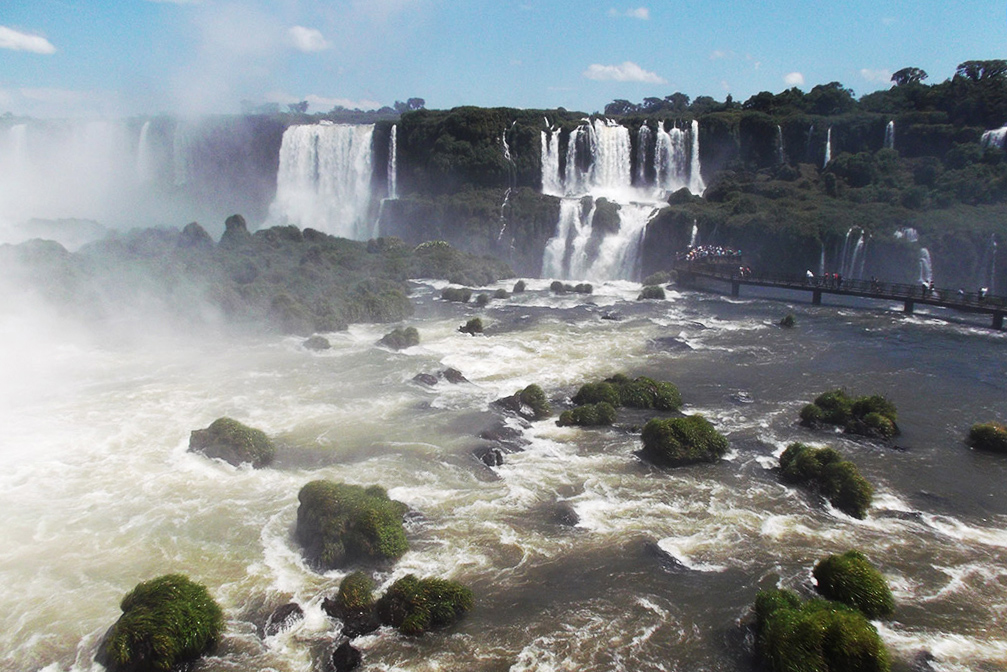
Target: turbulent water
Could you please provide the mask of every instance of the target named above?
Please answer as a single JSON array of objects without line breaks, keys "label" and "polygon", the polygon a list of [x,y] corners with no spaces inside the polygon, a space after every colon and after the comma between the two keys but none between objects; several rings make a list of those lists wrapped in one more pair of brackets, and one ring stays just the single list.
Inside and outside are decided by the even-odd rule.
[{"label": "turbulent water", "polygon": [[[819,307],[776,300],[671,292],[665,302],[637,302],[638,283],[598,285],[591,297],[553,296],[546,280],[531,280],[529,291],[485,308],[486,335],[471,338],[456,330],[477,308],[439,301],[440,283],[419,283],[414,294],[421,345],[396,353],[374,344],[391,326],[362,325],[331,335],[331,351],[308,352],[297,338],[107,338],[50,317],[3,312],[0,508],[4,513],[0,560],[0,669],[90,670],[99,637],[119,615],[118,602],[137,582],[168,572],[183,572],[206,585],[227,612],[227,635],[199,670],[311,671],[339,638],[340,625],[322,614],[321,599],[334,593],[345,572],[316,573],[304,565],[293,533],[299,488],[317,477],[384,486],[413,510],[407,526],[411,550],[377,581],[383,586],[409,572],[457,579],[472,586],[478,598],[471,614],[454,629],[412,640],[385,628],[357,641],[371,670],[750,670],[749,610],[758,589],[776,585],[810,591],[812,565],[826,554],[861,547],[882,570],[896,592],[897,614],[877,627],[901,669],[928,650],[934,670],[994,670],[1007,664],[1007,501],[1003,496],[1007,459],[970,451],[962,441],[971,423],[1005,418],[1005,335],[967,322],[902,315],[901,306]],[[687,413],[702,412],[731,440],[730,454],[722,463],[661,471],[638,460],[638,427],[650,414],[623,412],[615,429],[558,428],[552,419],[518,427],[529,444],[492,470],[471,456],[480,432],[500,421],[489,402],[537,382],[561,409],[580,384],[618,372],[669,380],[681,387]],[[774,466],[785,445],[796,440],[836,446],[876,485],[875,504],[866,520],[854,520],[778,480]],[[893,449],[804,429],[795,423],[800,407],[822,391],[841,386],[856,394],[882,393],[898,404],[902,435]],[[236,468],[186,452],[189,432],[224,414],[265,430],[279,442],[277,463],[263,470]],[[288,632],[262,639],[258,631],[271,609],[292,600],[304,606],[307,618]],[[456,367],[472,382],[423,387],[412,377]],[[580,522],[571,527],[558,521],[560,505],[575,510]],[[796,330],[774,326],[787,311],[797,314]]]}]

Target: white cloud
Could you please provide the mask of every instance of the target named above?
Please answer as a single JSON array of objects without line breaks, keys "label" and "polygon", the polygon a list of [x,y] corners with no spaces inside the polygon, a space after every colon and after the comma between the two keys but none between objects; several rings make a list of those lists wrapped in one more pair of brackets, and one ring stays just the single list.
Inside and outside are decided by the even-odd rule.
[{"label": "white cloud", "polygon": [[297,50],[308,53],[322,51],[331,47],[319,30],[300,26],[293,26],[288,31],[288,35],[291,45]]},{"label": "white cloud", "polygon": [[645,7],[641,7],[639,8],[633,8],[622,11],[617,10],[613,8],[609,10],[608,15],[614,17],[624,17],[633,18],[641,20],[649,20],[650,16],[649,9]]},{"label": "white cloud", "polygon": [[619,65],[610,65],[592,64],[583,72],[583,76],[591,80],[602,81],[639,82],[662,84],[667,83],[665,79],[654,73],[645,70],[635,63],[627,61]]},{"label": "white cloud", "polygon": [[886,84],[890,82],[891,80],[892,73],[885,69],[873,70],[864,68],[860,70],[861,77],[869,82]]},{"label": "white cloud", "polygon": [[796,86],[800,86],[804,85],[805,81],[803,74],[799,72],[793,72],[786,74],[783,78],[785,84],[792,87]]},{"label": "white cloud", "polygon": [[20,32],[4,26],[0,26],[0,48],[18,51],[27,51],[39,54],[51,54],[55,53],[56,49],[46,38],[36,35],[32,35]]}]

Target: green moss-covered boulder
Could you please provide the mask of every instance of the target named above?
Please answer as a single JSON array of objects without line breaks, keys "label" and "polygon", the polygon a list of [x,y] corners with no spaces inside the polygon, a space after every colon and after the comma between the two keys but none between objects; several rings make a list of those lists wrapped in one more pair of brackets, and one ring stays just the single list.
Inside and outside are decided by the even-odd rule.
[{"label": "green moss-covered boulder", "polygon": [[551,406],[544,392],[541,387],[535,384],[531,384],[518,393],[520,401],[523,405],[528,406],[531,410],[535,419],[542,419],[548,417],[552,414]]},{"label": "green moss-covered boulder", "polygon": [[819,562],[812,571],[817,583],[817,591],[825,598],[840,602],[861,611],[866,616],[872,619],[891,616],[894,612],[895,605],[893,596],[887,582],[882,575],[863,554],[855,550],[851,550],[841,555],[830,555]]},{"label": "green moss-covered boulder", "polygon": [[445,287],[441,293],[441,299],[452,302],[468,303],[471,299],[472,293],[471,289],[459,287]]},{"label": "green moss-covered boulder", "polygon": [[856,518],[864,519],[873,499],[873,488],[869,482],[862,477],[854,464],[844,459],[833,448],[814,448],[801,443],[792,443],[780,457],[781,479],[786,482],[804,486],[817,491],[838,509]]},{"label": "green moss-covered boulder", "polygon": [[124,597],[120,605],[123,614],[107,633],[99,646],[96,660],[112,672],[167,672],[179,665],[195,660],[215,646],[224,630],[224,620],[222,611],[204,586],[193,582],[184,575],[169,574],[139,584]]},{"label": "green moss-covered boulder", "polygon": [[604,402],[616,407],[621,406],[622,404],[618,388],[611,383],[605,382],[591,383],[583,385],[573,397],[572,401],[576,404],[580,405],[593,404]]},{"label": "green moss-covered boulder", "polygon": [[1000,453],[1007,453],[1007,428],[998,423],[982,423],[973,425],[970,429],[968,440],[968,445],[976,449],[981,450]]},{"label": "green moss-covered boulder", "polygon": [[563,412],[557,422],[558,426],[598,426],[611,425],[616,420],[616,409],[610,404],[604,401],[596,404],[583,405]]},{"label": "green moss-covered boulder", "polygon": [[889,672],[890,664],[888,654],[875,628],[862,613],[840,603],[819,599],[804,602],[791,591],[771,590],[759,592],[755,603],[756,625],[756,654],[771,672]]},{"label": "green moss-covered boulder", "polygon": [[644,427],[642,434],[643,446],[642,455],[648,460],[661,466],[679,466],[701,462],[716,462],[727,452],[729,445],[727,439],[717,431],[710,422],[700,415],[696,414],[682,418],[652,419]]},{"label": "green moss-covered boulder", "polygon": [[897,411],[894,403],[880,395],[871,395],[854,398],[848,395],[845,390],[837,389],[819,395],[813,403],[803,407],[800,413],[801,423],[806,426],[815,427],[824,424],[841,425],[846,433],[888,440],[900,434],[897,424]]},{"label": "green moss-covered boulder", "polygon": [[678,410],[682,404],[681,395],[676,386],[669,382],[656,381],[648,377],[642,376],[632,380],[621,373],[598,383],[589,383],[582,386],[572,399],[575,404],[582,405],[606,402],[615,407],[623,406],[632,408],[651,409],[666,411]]},{"label": "green moss-covered boulder", "polygon": [[637,298],[637,300],[666,300],[666,294],[662,286],[650,285],[652,286],[644,286]]},{"label": "green moss-covered boulder", "polygon": [[469,319],[464,325],[459,326],[458,331],[464,333],[474,336],[484,332],[484,327],[482,319],[478,317]]},{"label": "green moss-covered boulder", "polygon": [[418,345],[420,341],[419,333],[415,327],[399,327],[385,335],[380,339],[379,344],[395,350],[400,350]]},{"label": "green moss-covered boulder", "polygon": [[207,457],[221,459],[236,466],[247,463],[256,468],[264,467],[271,463],[275,456],[275,448],[272,442],[263,431],[249,427],[231,418],[224,417],[216,420],[207,429],[193,430],[190,435],[189,451],[201,453]]},{"label": "green moss-covered boulder", "polygon": [[352,638],[375,631],[380,625],[375,613],[376,603],[373,593],[374,584],[370,577],[364,573],[358,571],[347,575],[342,581],[335,599],[326,598],[323,602],[323,608],[327,614],[343,621],[342,635]]},{"label": "green moss-covered boulder", "polygon": [[779,325],[784,328],[794,328],[796,325],[796,319],[793,314],[788,314],[780,320]]},{"label": "green moss-covered boulder", "polygon": [[297,495],[300,503],[297,514],[296,538],[304,548],[305,555],[309,562],[325,570],[342,567],[354,562],[395,560],[409,549],[401,519],[408,508],[400,502],[389,499],[385,490],[378,486],[364,487],[323,480],[308,482]]},{"label": "green moss-covered boulder", "polygon": [[474,606],[474,596],[470,589],[457,582],[433,578],[420,579],[412,575],[407,575],[394,583],[377,603],[377,612],[382,623],[396,628],[408,635],[421,635],[430,630],[442,628],[452,625]]}]

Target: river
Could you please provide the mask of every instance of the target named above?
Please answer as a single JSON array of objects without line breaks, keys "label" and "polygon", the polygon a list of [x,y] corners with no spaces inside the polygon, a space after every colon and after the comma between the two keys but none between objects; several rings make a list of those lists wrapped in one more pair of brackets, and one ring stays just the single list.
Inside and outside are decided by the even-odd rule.
[{"label": "river", "polygon": [[[138,581],[179,571],[206,585],[226,612],[228,634],[198,671],[311,671],[339,637],[339,625],[324,615],[320,601],[335,592],[345,572],[316,573],[304,564],[293,535],[299,487],[318,477],[383,487],[411,508],[406,525],[411,551],[376,579],[382,588],[406,573],[457,579],[474,588],[477,606],[457,627],[413,640],[386,629],[357,640],[366,670],[581,671],[751,670],[748,612],[758,589],[778,585],[810,592],[812,565],[825,555],[859,547],[884,572],[896,594],[896,615],[876,625],[900,670],[928,651],[935,671],[992,670],[1007,666],[1007,457],[972,452],[963,442],[971,423],[1007,419],[1007,335],[972,322],[902,315],[900,306],[815,306],[776,299],[671,291],[667,301],[636,302],[638,283],[597,284],[592,296],[550,294],[547,280],[529,280],[529,291],[481,308],[439,301],[440,282],[416,283],[413,296],[421,345],[397,353],[375,345],[389,325],[358,325],[329,336],[333,349],[312,353],[296,337],[205,337],[117,326],[96,332],[33,308],[2,314],[0,481],[0,669],[95,671],[94,647],[119,614],[118,602]],[[559,408],[579,386],[619,372],[668,380],[680,387],[687,413],[702,412],[730,439],[731,451],[721,463],[662,471],[639,460],[639,427],[649,415],[622,411],[615,428],[559,428],[552,419],[518,427],[529,444],[492,470],[473,457],[480,433],[501,420],[489,402],[537,382]],[[875,485],[875,503],[866,520],[855,520],[778,481],[777,457],[793,440],[836,447]],[[799,408],[822,392],[839,386],[854,394],[884,394],[897,404],[902,434],[891,447],[799,427]],[[187,452],[189,432],[226,415],[266,431],[278,442],[278,460],[267,469],[236,468]],[[304,607],[305,619],[286,632],[263,638],[258,631],[272,609],[292,600]],[[461,370],[470,383],[419,386],[412,377],[449,368]],[[477,313],[485,319],[487,334],[470,338],[456,328]],[[789,331],[775,325],[789,311],[798,325]],[[559,521],[564,506],[580,519],[573,527]]]}]

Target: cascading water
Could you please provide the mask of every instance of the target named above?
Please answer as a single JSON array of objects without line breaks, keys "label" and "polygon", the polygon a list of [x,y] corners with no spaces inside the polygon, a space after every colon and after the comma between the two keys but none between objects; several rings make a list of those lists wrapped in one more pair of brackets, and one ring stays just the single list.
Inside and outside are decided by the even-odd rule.
[{"label": "cascading water", "polygon": [[922,283],[928,284],[933,281],[932,264],[931,256],[929,250],[925,247],[921,247],[919,255],[919,282]]},{"label": "cascading water", "polygon": [[392,125],[390,132],[389,143],[389,149],[387,173],[387,190],[389,199],[398,199],[397,184],[397,125]]},{"label": "cascading water", "polygon": [[777,164],[781,164],[785,163],[785,158],[782,126],[777,125],[776,155]]},{"label": "cascading water", "polygon": [[618,232],[604,237],[598,249],[597,258],[592,265],[586,277],[610,280],[633,280],[639,277],[639,254],[648,222],[657,214],[658,210],[649,204],[622,204],[620,211],[620,227]]},{"label": "cascading water", "polygon": [[576,232],[582,225],[581,204],[580,199],[565,198],[560,201],[560,212],[555,234],[547,243],[544,251],[542,277],[563,278],[568,276],[569,265],[567,261],[568,248],[571,241],[571,232]]},{"label": "cascading water", "polygon": [[635,173],[635,185],[645,185],[648,180],[647,168],[649,164],[648,161],[648,151],[654,141],[653,138],[653,132],[649,125],[643,124],[638,131],[637,142],[637,157]]},{"label": "cascading water", "polygon": [[304,228],[309,227],[344,238],[363,239],[371,234],[367,217],[371,201],[372,151],[373,125],[321,124],[291,126],[284,132],[281,145],[276,197],[270,208],[270,219]]},{"label": "cascading water", "polygon": [[697,120],[693,120],[690,125],[691,131],[691,149],[690,172],[690,190],[693,194],[702,195],[705,190],[705,183],[702,177],[699,137],[699,124]]},{"label": "cascading water", "polygon": [[884,142],[884,148],[890,149],[894,149],[895,133],[895,125],[894,120],[888,122],[885,133]]},{"label": "cascading water", "polygon": [[663,125],[657,129],[655,156],[657,187],[669,192],[673,192],[689,185],[689,167],[687,163],[686,140],[684,132],[678,128],[673,128],[669,131],[664,130]]},{"label": "cascading water", "polygon": [[824,242],[821,244],[820,259],[819,268],[818,273],[819,277],[823,277],[825,273],[826,258],[826,254]]},{"label": "cascading water", "polygon": [[999,128],[985,131],[981,137],[981,145],[984,147],[997,147],[1003,149],[1005,146],[1005,139],[1007,139],[1007,126]]},{"label": "cascading water", "polygon": [[546,129],[540,133],[541,149],[542,193],[553,196],[560,196],[564,194],[563,180],[560,170],[560,152],[559,148],[560,136],[560,131],[558,127],[552,128],[546,119]]},{"label": "cascading water", "polygon": [[149,135],[151,122],[148,120],[142,125],[137,146],[136,165],[137,179],[141,182],[149,182],[153,179],[154,173],[153,159],[150,146]]},{"label": "cascading water", "polygon": [[185,122],[179,121],[174,130],[172,145],[172,157],[175,186],[179,187],[183,186],[189,182],[191,172],[192,154],[191,149],[193,133]]},{"label": "cascading water", "polygon": [[694,219],[691,231],[689,247],[692,248],[696,247],[698,239],[698,233],[699,233],[697,221]]},{"label": "cascading water", "polygon": [[823,171],[827,166],[831,159],[832,152],[831,135],[831,126],[827,132],[827,137],[825,147],[825,154],[823,164]]}]

